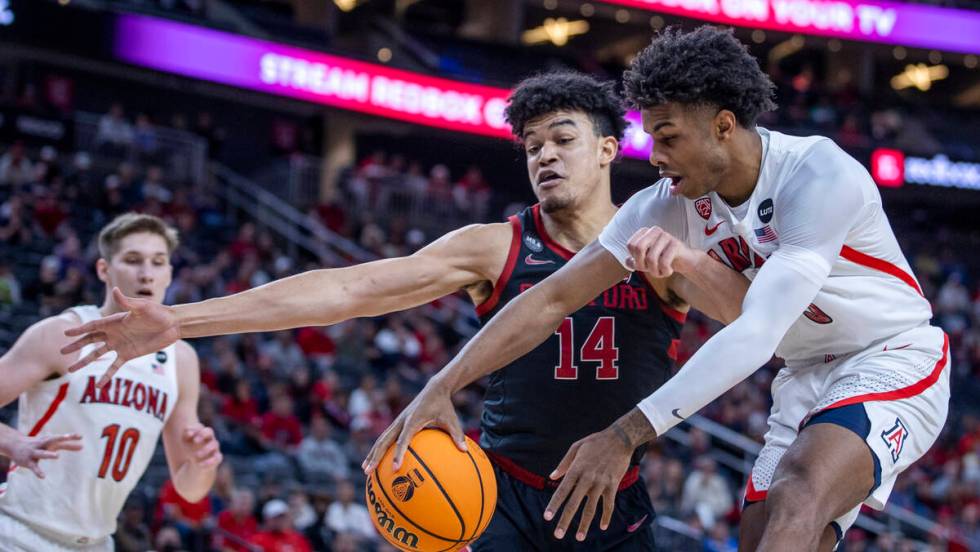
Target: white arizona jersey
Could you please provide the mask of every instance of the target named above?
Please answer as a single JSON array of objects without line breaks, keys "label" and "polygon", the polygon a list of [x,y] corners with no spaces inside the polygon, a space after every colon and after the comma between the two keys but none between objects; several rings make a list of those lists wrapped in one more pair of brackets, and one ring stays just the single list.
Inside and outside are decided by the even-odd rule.
[{"label": "white arizona jersey", "polygon": [[[74,373],[39,383],[18,397],[18,427],[22,433],[53,435],[75,433],[82,436],[83,449],[76,452],[61,452],[59,459],[43,461],[46,478],[40,480],[28,469],[11,467],[5,491],[0,498],[0,511],[36,529],[39,533],[68,544],[88,544],[104,539],[115,531],[117,518],[127,497],[149,465],[162,429],[178,399],[175,345],[161,351],[131,360],[122,366],[107,385],[100,390],[95,385],[114,357],[111,353]],[[71,309],[84,323],[101,317],[98,307],[89,305]],[[96,346],[88,345],[78,355],[83,356]]]},{"label": "white arizona jersey", "polygon": [[[695,200],[670,195],[668,178],[636,194],[601,235],[600,242],[622,262],[629,254],[625,244],[638,227],[659,226],[695,248],[700,249],[751,279],[781,243],[782,236],[805,234],[808,241],[819,244],[824,236],[839,230],[831,219],[824,224],[799,222],[807,218],[801,211],[818,202],[842,201],[830,188],[821,190],[820,169],[846,181],[841,184],[858,189],[852,197],[863,203],[860,217],[845,232],[843,246],[829,266],[829,274],[813,301],[783,337],[775,353],[790,364],[862,350],[874,343],[929,322],[933,314],[898,244],[882,207],[880,194],[864,167],[825,137],[795,137],[759,128],[763,149],[760,177],[750,199],[734,208],[713,192]],[[811,271],[819,274],[822,268],[814,265]],[[792,201],[780,194],[797,195]]]}]

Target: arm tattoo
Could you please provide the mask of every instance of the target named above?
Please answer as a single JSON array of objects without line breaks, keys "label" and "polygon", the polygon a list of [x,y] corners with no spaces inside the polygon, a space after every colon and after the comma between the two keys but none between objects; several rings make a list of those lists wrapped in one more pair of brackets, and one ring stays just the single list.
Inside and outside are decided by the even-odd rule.
[{"label": "arm tattoo", "polygon": [[647,442],[652,440],[657,437],[656,433],[644,414],[637,408],[633,408],[630,412],[618,419],[613,425],[614,430],[618,436],[624,440],[630,448],[634,449]]}]

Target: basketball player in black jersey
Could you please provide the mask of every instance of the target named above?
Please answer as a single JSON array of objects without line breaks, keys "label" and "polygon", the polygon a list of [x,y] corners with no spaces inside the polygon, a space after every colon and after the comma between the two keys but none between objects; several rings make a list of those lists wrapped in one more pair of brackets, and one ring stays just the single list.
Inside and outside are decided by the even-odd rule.
[{"label": "basketball player in black jersey", "polygon": [[[119,354],[114,366],[181,338],[332,324],[355,317],[375,316],[421,305],[463,288],[485,322],[515,297],[562,267],[576,252],[595,239],[617,210],[611,199],[610,173],[625,126],[624,110],[611,85],[574,73],[550,73],[525,80],[513,91],[506,114],[516,136],[526,151],[529,179],[539,203],[501,223],[468,226],[449,233],[411,256],[372,262],[346,268],[311,271],[234,295],[193,304],[165,307],[138,300],[116,297],[129,313],[86,324],[69,332],[81,337],[66,353],[87,343],[104,342],[103,346],[79,362],[78,367],[112,349]],[[548,476],[574,441],[608,426],[671,375],[673,347],[689,304],[724,322],[736,318],[748,280],[698,251],[685,250],[685,254],[706,259],[700,285],[678,278],[653,280],[638,273],[611,285],[602,295],[563,321],[549,341],[489,377],[480,442],[495,463],[499,498],[495,517],[473,550],[653,550],[652,507],[636,468],[641,452],[637,450],[614,504],[605,504],[607,531],[590,533],[588,542],[556,541],[542,515],[555,486]],[[380,438],[364,463],[366,472],[373,469],[386,449],[397,441],[396,462],[400,462],[412,434],[427,425],[443,427],[463,449],[463,434],[450,395],[468,383],[459,366],[450,365],[434,378]]]}]

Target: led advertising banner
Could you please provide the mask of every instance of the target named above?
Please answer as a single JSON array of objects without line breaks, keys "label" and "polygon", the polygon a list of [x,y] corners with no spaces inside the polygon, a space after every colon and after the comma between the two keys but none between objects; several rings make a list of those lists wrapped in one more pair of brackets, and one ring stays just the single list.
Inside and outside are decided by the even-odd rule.
[{"label": "led advertising banner", "polygon": [[875,181],[882,187],[899,187],[906,183],[975,190],[980,190],[980,163],[975,163],[951,160],[945,155],[940,154],[930,158],[925,158],[905,155],[902,151],[889,149],[877,149],[872,153],[871,164],[871,173]]},{"label": "led advertising banner", "polygon": [[[190,77],[439,128],[508,139],[513,137],[503,115],[509,89],[476,85],[392,68],[166,20],[136,15],[120,15],[116,25],[114,57],[129,63]],[[629,112],[630,125],[623,146],[623,155],[646,160],[652,147],[652,139],[642,132],[639,112]]]},{"label": "led advertising banner", "polygon": [[172,73],[326,105],[442,128],[504,138],[510,138],[510,129],[502,117],[508,90],[438,78],[227,33],[161,19],[134,15],[120,15],[117,21],[114,54],[116,58],[134,64]]},{"label": "led advertising banner", "polygon": [[976,54],[980,52],[980,13],[927,5],[873,0],[603,0],[603,2],[729,25],[822,36]]}]

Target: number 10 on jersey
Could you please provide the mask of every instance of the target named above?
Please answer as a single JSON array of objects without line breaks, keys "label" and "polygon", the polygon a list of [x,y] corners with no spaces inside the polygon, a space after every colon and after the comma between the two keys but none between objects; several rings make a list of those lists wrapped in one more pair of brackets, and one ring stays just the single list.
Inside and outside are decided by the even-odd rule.
[{"label": "number 10 on jersey", "polygon": [[[618,365],[619,351],[615,343],[615,317],[605,316],[598,319],[588,335],[579,352],[579,361],[597,362],[596,375],[596,380],[616,380],[619,376],[619,369]],[[559,337],[559,363],[555,367],[555,378],[561,380],[578,380],[578,365],[574,357],[574,327],[573,318],[567,316],[555,332]]]}]

